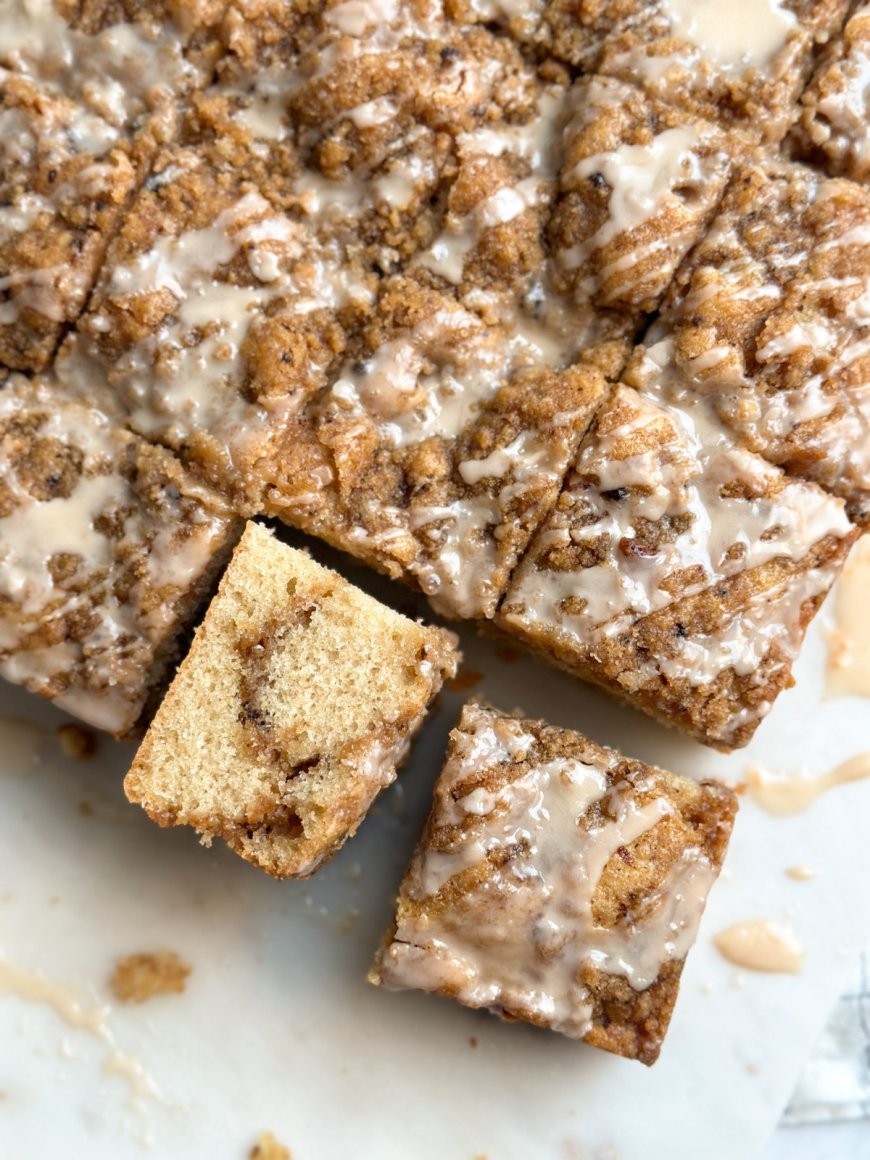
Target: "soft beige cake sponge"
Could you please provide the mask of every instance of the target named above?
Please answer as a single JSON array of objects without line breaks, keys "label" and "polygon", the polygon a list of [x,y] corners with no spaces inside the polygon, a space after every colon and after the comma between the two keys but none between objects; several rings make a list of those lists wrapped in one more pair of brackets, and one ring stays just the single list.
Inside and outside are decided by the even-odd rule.
[{"label": "soft beige cake sponge", "polygon": [[414,622],[379,603],[303,553],[279,542],[264,526],[249,523],[190,649],[141,746],[125,782],[126,795],[161,826],[192,825],[207,842],[220,837],[238,854],[279,878],[310,875],[354,833],[380,790],[389,785],[443,680],[455,674],[459,658],[453,633]]}]

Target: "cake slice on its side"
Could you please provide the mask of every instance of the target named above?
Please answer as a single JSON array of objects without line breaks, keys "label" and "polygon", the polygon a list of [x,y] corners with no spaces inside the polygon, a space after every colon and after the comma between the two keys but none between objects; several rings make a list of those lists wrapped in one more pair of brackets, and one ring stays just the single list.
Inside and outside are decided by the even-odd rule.
[{"label": "cake slice on its side", "polygon": [[[680,268],[664,300],[660,316],[644,339],[646,349],[668,342],[672,349],[669,393],[673,399],[700,400],[709,406],[734,439],[794,476],[810,480],[846,500],[850,516],[857,524],[870,524],[870,294],[870,189],[843,178],[830,179],[803,165],[768,159],[738,166],[709,231]],[[628,367],[626,381],[644,390],[647,377],[644,357],[639,368]]]},{"label": "cake slice on its side", "polygon": [[278,542],[263,526],[249,524],[196,638],[146,736],[124,785],[128,796],[161,825],[191,825],[207,842],[221,837],[236,853],[278,877],[309,876],[354,833],[379,791],[389,785],[443,680],[455,674],[459,658],[453,634],[413,622],[380,604],[302,553]]},{"label": "cake slice on its side", "polygon": [[626,758],[575,733],[536,721],[519,720],[473,703],[466,706],[436,787],[433,810],[400,890],[397,917],[369,977],[371,982],[393,988],[414,988],[452,997],[470,1007],[485,1007],[506,1018],[527,1021],[649,1065],[657,1060],[675,1002],[685,957],[694,940],[709,890],[721,867],[737,807],[733,791],[713,781],[696,782]]}]

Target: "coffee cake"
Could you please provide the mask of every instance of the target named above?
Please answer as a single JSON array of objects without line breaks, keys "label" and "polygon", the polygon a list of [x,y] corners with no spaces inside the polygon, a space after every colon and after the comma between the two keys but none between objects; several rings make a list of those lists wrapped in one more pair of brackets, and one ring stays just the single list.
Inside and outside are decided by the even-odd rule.
[{"label": "coffee cake", "polygon": [[665,342],[637,355],[635,377],[644,391],[619,385],[581,447],[557,504],[514,576],[497,621],[501,627],[550,659],[705,743],[725,750],[745,745],[781,690],[793,683],[790,673],[807,625],[837,575],[857,531],[851,527],[841,500],[830,497],[814,484],[791,478],[730,439],[703,402],[691,407],[672,401],[667,388],[674,374],[672,346]]},{"label": "coffee cake", "polygon": [[128,734],[151,707],[178,652],[179,638],[203,604],[241,528],[219,499],[194,481],[170,455],[119,428],[92,406],[61,401],[51,386],[16,375],[0,391],[0,675],[46,697],[90,724],[119,735]]},{"label": "coffee cake", "polygon": [[656,1062],[671,1018],[685,957],[695,938],[707,896],[722,864],[737,806],[735,795],[721,784],[681,778],[599,746],[580,734],[469,704],[451,737],[446,763],[436,785],[432,811],[400,890],[396,918],[370,974],[370,981],[392,988],[413,988],[451,997],[468,1006],[487,1008],[506,1019],[521,1019],[649,1065]]}]

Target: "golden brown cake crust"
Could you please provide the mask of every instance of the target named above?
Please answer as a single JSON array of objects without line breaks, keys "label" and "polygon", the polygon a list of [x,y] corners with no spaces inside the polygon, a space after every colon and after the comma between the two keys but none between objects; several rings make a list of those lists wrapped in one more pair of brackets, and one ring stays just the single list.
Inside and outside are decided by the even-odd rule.
[{"label": "golden brown cake crust", "polygon": [[416,987],[556,1030],[650,1065],[657,1059],[676,997],[681,969],[700,917],[707,892],[722,862],[737,805],[733,792],[714,782],[693,782],[625,758],[575,733],[537,721],[519,720],[471,702],[453,734],[429,819],[401,888],[396,921],[373,967],[370,980],[391,987]]}]

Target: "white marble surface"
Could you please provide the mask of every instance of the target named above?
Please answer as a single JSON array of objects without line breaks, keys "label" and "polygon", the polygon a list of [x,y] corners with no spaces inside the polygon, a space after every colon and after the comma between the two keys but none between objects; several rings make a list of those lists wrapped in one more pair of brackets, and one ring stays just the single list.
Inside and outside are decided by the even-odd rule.
[{"label": "white marble surface", "polygon": [[[21,729],[4,727],[0,741],[0,944],[5,960],[57,980],[88,1007],[103,1003],[118,1049],[139,1061],[162,1095],[133,1101],[125,1078],[102,1070],[111,1051],[90,1032],[70,1028],[48,1007],[0,994],[0,1150],[1,1160],[66,1155],[92,1160],[238,1158],[267,1127],[292,1148],[294,1160],[472,1159],[515,1160],[743,1160],[761,1153],[870,925],[868,829],[870,781],[837,789],[803,815],[773,820],[745,799],[727,862],[687,966],[672,1029],[660,1062],[650,1070],[530,1028],[512,1025],[422,995],[381,993],[364,983],[365,972],[390,912],[390,899],[415,838],[462,694],[449,693],[424,731],[410,766],[341,856],[309,883],[275,883],[217,846],[207,852],[185,831],[160,831],[124,802],[119,786],[131,749],[105,741],[95,762],[73,763],[60,759],[53,731],[62,715],[7,686],[1,686],[0,714],[37,719],[44,728],[39,765],[32,765]],[[749,752],[723,757],[684,740],[573,681],[527,660],[504,663],[489,644],[466,633],[467,666],[488,674],[475,691],[499,704],[581,729],[630,753],[692,775],[715,774],[738,781],[749,760],[788,771],[804,764],[818,773],[870,746],[867,706],[846,700],[821,703],[823,643],[819,625],[798,667],[798,686],[785,694]],[[806,945],[806,969],[798,976],[740,975],[715,952],[710,938],[731,922],[761,916],[789,920]],[[181,952],[194,967],[186,992],[136,1008],[113,1008],[105,985],[116,955],[162,947]],[[786,867],[810,861],[820,874],[804,884],[785,876]]]},{"label": "white marble surface", "polygon": [[870,1121],[863,1120],[825,1125],[786,1126],[778,1128],[764,1150],[762,1160],[870,1160]]}]

